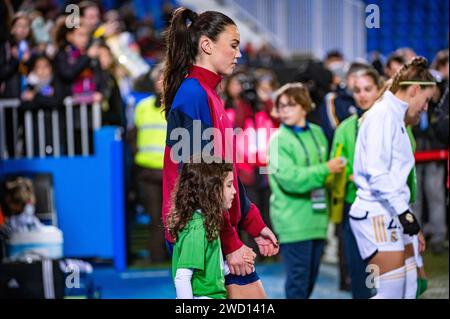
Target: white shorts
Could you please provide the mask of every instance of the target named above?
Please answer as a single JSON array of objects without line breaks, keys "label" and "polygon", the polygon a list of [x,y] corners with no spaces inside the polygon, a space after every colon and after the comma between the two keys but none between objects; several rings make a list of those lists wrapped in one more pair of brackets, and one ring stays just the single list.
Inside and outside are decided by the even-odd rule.
[{"label": "white shorts", "polygon": [[411,236],[404,234],[401,224],[396,216],[394,218],[385,208],[375,212],[365,211],[353,205],[351,208],[349,215],[351,228],[357,241],[358,248],[362,258],[365,260],[371,257],[378,251],[403,251],[405,245],[411,243]]}]

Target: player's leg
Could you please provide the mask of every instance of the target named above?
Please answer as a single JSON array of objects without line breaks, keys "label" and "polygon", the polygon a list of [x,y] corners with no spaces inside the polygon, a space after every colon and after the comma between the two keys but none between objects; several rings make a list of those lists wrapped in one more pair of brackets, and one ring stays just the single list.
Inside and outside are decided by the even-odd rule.
[{"label": "player's leg", "polygon": [[418,278],[417,269],[416,259],[415,257],[414,250],[412,242],[414,237],[408,235],[404,235],[405,251],[405,263],[406,273],[405,292],[404,299],[415,299],[417,292],[417,276]]},{"label": "player's leg", "polygon": [[373,273],[366,278],[366,285],[370,286],[372,283],[370,279],[374,279],[375,287],[378,293],[372,298],[379,299],[402,299],[404,296],[406,277],[406,273],[404,264],[405,258],[403,236],[400,235],[402,230],[399,226],[398,220],[391,218],[389,212],[382,210],[375,212],[362,211],[355,207],[351,207],[350,216],[351,227],[358,245],[358,248],[363,259],[368,260],[368,271]]}]

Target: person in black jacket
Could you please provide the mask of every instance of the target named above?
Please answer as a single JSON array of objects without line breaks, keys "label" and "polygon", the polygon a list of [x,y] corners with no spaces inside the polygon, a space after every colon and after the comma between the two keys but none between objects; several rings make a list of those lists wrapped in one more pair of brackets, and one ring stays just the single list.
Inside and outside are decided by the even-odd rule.
[{"label": "person in black jacket", "polygon": [[439,95],[439,99],[435,109],[435,112],[431,122],[434,130],[435,136],[441,143],[445,144],[448,149],[449,142],[449,50],[447,49],[438,52],[432,66],[436,71],[438,71],[441,77],[441,81],[438,83]]},{"label": "person in black jacket", "polygon": [[56,31],[55,40],[58,51],[54,59],[55,65],[55,73],[62,81],[65,86],[65,96],[80,94],[89,94],[100,93],[101,89],[100,68],[98,61],[98,44],[94,43],[88,47],[90,36],[88,32],[88,28],[82,25],[78,28],[67,28],[64,19],[60,19],[56,27]]},{"label": "person in black jacket", "polygon": [[[31,22],[29,18],[25,13],[21,12],[16,13],[11,21],[11,25],[10,32],[8,32],[9,28],[9,16],[6,4],[3,4],[4,10],[2,13],[4,19],[2,29],[5,33],[2,34],[2,41],[0,41],[0,98],[19,98],[21,93],[26,85],[26,62],[29,60],[33,43],[30,26]],[[7,152],[10,157],[17,156],[20,148],[15,142],[20,132],[16,130],[13,124],[13,110],[8,107],[5,111],[5,125]]]},{"label": "person in black jacket", "polygon": [[25,78],[27,70],[26,68],[26,64],[30,57],[33,46],[33,42],[31,30],[31,22],[28,16],[22,12],[18,12],[13,16],[11,23],[11,28],[9,36],[0,44],[0,98],[18,98],[26,85]]},{"label": "person in black jacket", "polygon": [[[417,186],[417,191],[416,202],[413,208],[417,218],[424,223],[423,227],[425,236],[430,237],[429,247],[434,254],[441,254],[445,252],[445,243],[447,231],[446,222],[446,198],[444,181],[445,177],[446,163],[442,161],[430,161],[416,164]],[[442,132],[436,131],[439,113],[443,111],[445,102],[445,95],[448,94],[448,86],[449,76],[448,63],[449,59],[448,50],[441,50],[437,55],[431,67],[433,75],[437,83],[436,87],[435,94],[429,103],[427,111],[421,113],[419,125],[415,126],[413,130],[416,141],[416,151],[423,152],[437,150],[446,150],[448,147],[448,132],[447,130],[446,142],[442,135]],[[447,98],[447,108],[448,106],[448,96]],[[425,217],[427,213],[428,218]]]},{"label": "person in black jacket", "polygon": [[[63,88],[60,80],[53,75],[53,68],[51,60],[45,55],[42,54],[31,57],[29,65],[30,72],[27,78],[27,86],[21,97],[22,101],[21,106],[22,111],[31,111],[33,115],[34,149],[34,155],[39,156],[39,137],[37,124],[38,122],[37,117],[38,111],[42,110],[44,113],[45,137],[44,156],[54,154],[53,135],[52,128],[53,126],[51,114],[53,110],[59,110],[63,108]],[[64,141],[61,134],[64,130],[63,123],[60,119],[63,113],[59,112],[59,116],[58,120],[60,141]]]},{"label": "person in black jacket", "polygon": [[121,96],[120,90],[115,77],[115,63],[110,48],[103,42],[99,47],[99,60],[101,68],[101,77],[103,85],[102,95],[103,99],[101,104],[102,108],[102,125],[125,126],[125,117],[122,97]]},{"label": "person in black jacket", "polygon": [[[55,40],[58,51],[54,59],[55,71],[55,75],[62,81],[64,96],[92,96],[94,102],[102,102],[102,96],[103,84],[101,78],[101,71],[98,59],[99,44],[95,42],[89,45],[90,37],[89,30],[86,26],[82,25],[78,28],[68,28],[65,23],[65,19],[61,19],[57,22],[55,34]],[[75,145],[75,154],[81,154],[81,121],[79,108],[75,106],[74,111]],[[93,135],[91,125],[92,121],[88,119],[89,131],[89,153],[93,153]]]}]

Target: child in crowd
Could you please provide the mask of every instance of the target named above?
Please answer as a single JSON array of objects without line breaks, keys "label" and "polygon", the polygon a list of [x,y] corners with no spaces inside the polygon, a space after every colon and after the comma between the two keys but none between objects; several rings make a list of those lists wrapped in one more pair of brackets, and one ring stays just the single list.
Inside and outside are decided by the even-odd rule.
[{"label": "child in crowd", "polygon": [[[22,110],[32,112],[35,125],[33,125],[34,137],[34,156],[42,156],[54,154],[53,135],[53,130],[57,129],[60,143],[64,140],[61,134],[64,130],[63,123],[60,119],[62,114],[57,117],[57,122],[52,122],[52,110],[62,109],[63,105],[63,94],[61,81],[54,76],[52,63],[49,57],[43,54],[32,56],[29,63],[29,68],[30,72],[27,77],[27,85],[21,97],[22,101]],[[38,113],[40,112],[44,115],[45,131],[44,147],[42,148],[43,154],[41,154],[41,150],[38,131]],[[61,144],[58,146],[61,148]]]},{"label": "child in crowd", "polygon": [[35,215],[35,206],[36,200],[33,186],[31,180],[21,177],[6,181],[5,186],[4,204],[6,217],[5,222],[0,228],[0,232],[6,239],[13,233],[34,231],[35,230],[39,230],[43,225]]},{"label": "child in crowd", "polygon": [[[101,78],[101,71],[100,64],[98,60],[99,50],[99,45],[95,42],[89,46],[90,36],[88,27],[82,25],[78,28],[68,28],[63,20],[57,21],[55,38],[58,51],[54,59],[55,73],[62,81],[64,89],[64,97],[69,96],[92,98],[92,102],[101,102],[103,84]],[[74,113],[75,145],[75,153],[80,155],[82,150],[81,131],[81,118],[80,109],[75,106]],[[89,153],[93,153],[93,137],[90,116],[88,121],[89,137]]]},{"label": "child in crowd", "polygon": [[269,168],[271,172],[269,180],[271,190],[270,215],[272,224],[281,244],[281,251],[286,269],[287,276],[285,288],[287,299],[304,299],[309,298],[313,290],[318,274],[321,256],[327,236],[328,214],[328,207],[326,187],[327,177],[332,174],[341,172],[346,164],[339,158],[328,160],[328,142],[321,128],[307,121],[307,114],[313,110],[313,105],[307,88],[302,83],[289,83],[280,88],[276,93],[275,104],[282,125],[276,134],[272,137],[269,148]]}]

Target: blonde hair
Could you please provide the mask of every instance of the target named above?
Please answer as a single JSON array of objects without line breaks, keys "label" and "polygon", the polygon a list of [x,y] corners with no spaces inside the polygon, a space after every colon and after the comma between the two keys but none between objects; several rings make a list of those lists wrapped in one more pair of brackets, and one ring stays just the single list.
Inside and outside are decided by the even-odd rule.
[{"label": "blonde hair", "polygon": [[421,89],[425,89],[427,87],[436,85],[435,79],[430,72],[428,68],[428,62],[426,58],[420,56],[414,58],[408,63],[404,64],[391,79],[386,82],[383,88],[379,93],[378,100],[381,99],[384,94],[388,89],[394,94],[401,90],[401,91],[405,90],[410,86],[417,82]]}]

